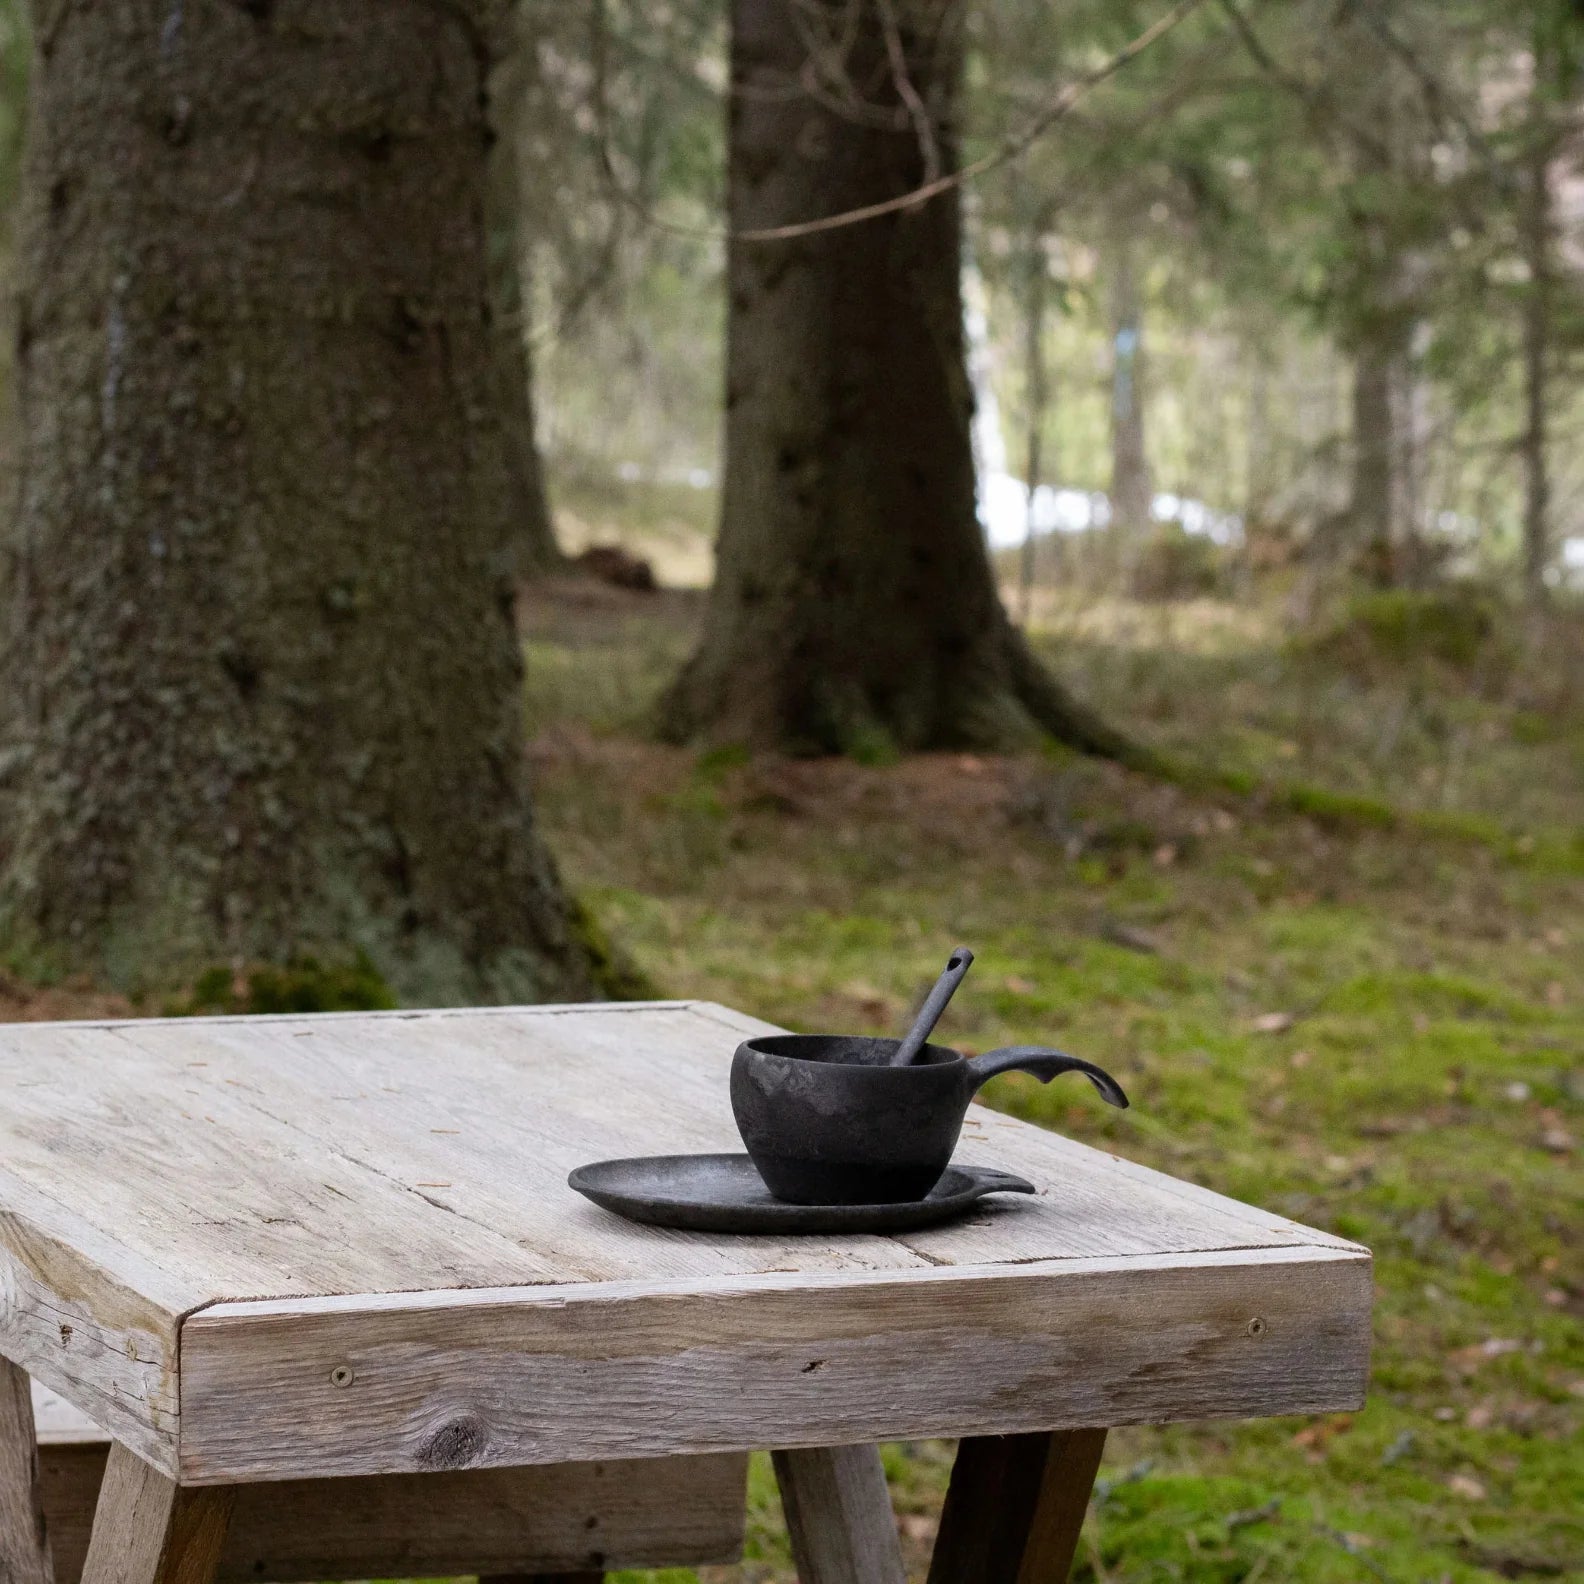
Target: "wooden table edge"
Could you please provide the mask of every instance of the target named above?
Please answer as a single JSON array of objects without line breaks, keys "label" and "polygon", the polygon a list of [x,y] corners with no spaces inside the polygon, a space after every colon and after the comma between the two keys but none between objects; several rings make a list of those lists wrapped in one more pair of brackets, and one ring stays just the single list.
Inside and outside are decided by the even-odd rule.
[{"label": "wooden table edge", "polygon": [[[871,1441],[1345,1410],[1361,1405],[1368,1371],[1373,1273],[1368,1249],[1322,1243],[974,1266],[745,1276],[215,1302],[185,1317],[180,1338],[179,1479],[196,1484],[834,1445]],[[1061,1360],[1078,1347],[1095,1376],[1066,1375]],[[980,1355],[1001,1349],[998,1367]]]}]

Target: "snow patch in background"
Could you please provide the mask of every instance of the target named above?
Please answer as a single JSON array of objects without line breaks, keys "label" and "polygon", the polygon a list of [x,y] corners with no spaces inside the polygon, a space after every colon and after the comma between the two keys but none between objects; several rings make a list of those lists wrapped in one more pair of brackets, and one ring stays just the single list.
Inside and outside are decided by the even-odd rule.
[{"label": "snow patch in background", "polygon": [[[1042,485],[1034,492],[1032,523],[1026,483],[1004,471],[981,471],[979,482],[979,519],[993,551],[1022,545],[1031,525],[1036,536],[1054,533],[1078,533],[1107,527],[1111,519],[1110,501],[1105,493],[1084,491],[1069,487]],[[1159,523],[1177,523],[1186,533],[1205,536],[1218,545],[1237,545],[1243,542],[1243,523],[1240,515],[1219,511],[1202,501],[1161,492],[1152,499],[1152,517]]]}]

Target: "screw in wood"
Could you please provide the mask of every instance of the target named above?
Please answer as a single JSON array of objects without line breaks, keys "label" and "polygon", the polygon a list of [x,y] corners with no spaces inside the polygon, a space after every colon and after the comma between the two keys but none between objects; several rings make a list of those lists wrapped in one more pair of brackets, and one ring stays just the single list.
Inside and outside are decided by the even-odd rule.
[{"label": "screw in wood", "polygon": [[1251,1338],[1260,1336],[1266,1331],[1266,1322],[1260,1317],[1256,1316],[1250,1319],[1246,1328],[1247,1333]]},{"label": "screw in wood", "polygon": [[333,1385],[339,1388],[349,1387],[355,1379],[354,1372],[350,1366],[343,1364],[335,1367],[330,1373],[330,1380]]}]

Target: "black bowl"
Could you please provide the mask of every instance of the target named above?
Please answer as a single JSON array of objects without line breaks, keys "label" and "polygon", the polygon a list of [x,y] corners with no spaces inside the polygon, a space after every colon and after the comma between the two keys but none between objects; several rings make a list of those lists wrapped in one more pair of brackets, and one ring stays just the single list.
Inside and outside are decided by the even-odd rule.
[{"label": "black bowl", "polygon": [[1127,1106],[1126,1096],[1110,1076],[1091,1064],[1045,1047],[1009,1047],[969,1060],[947,1047],[926,1044],[913,1064],[897,1068],[888,1064],[900,1042],[896,1039],[830,1035],[771,1035],[743,1041],[735,1053],[731,1075],[732,1106],[745,1147],[772,1194],[794,1204],[892,1204],[925,1198],[945,1172],[957,1143],[968,1104],[984,1081],[998,1073],[1019,1068],[1045,1080],[1062,1071],[1084,1072],[1110,1104]]}]

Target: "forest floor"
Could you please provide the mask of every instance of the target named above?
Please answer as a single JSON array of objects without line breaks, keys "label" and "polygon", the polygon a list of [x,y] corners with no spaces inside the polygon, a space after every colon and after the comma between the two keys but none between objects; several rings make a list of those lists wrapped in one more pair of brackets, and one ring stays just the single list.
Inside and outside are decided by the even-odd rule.
[{"label": "forest floor", "polygon": [[[1005,1077],[986,1096],[1010,1112],[1371,1245],[1377,1257],[1376,1347],[1370,1404],[1359,1414],[1114,1434],[1075,1573],[1087,1584],[1381,1581],[1392,1584],[1584,1577],[1584,696],[1578,631],[1542,649],[1495,633],[1400,641],[1391,614],[1318,641],[1290,637],[1280,609],[1261,615],[1211,601],[1158,608],[1100,601],[1037,608],[1036,636],[1069,681],[1131,732],[1214,773],[1165,784],[1059,753],[927,756],[890,764],[781,761],[657,746],[643,732],[656,693],[685,651],[700,606],[692,594],[637,595],[569,582],[528,601],[529,714],[541,815],[570,881],[665,994],[716,998],[795,1028],[893,1031],[953,943],[971,943],[980,961],[950,1017],[949,1039],[968,1047],[1052,1039],[1117,1071],[1136,1101],[1125,1115],[1092,1104],[1087,1093]],[[931,1443],[886,1448],[913,1578],[922,1579],[951,1449]],[[792,1580],[771,1480],[755,1464],[748,1563],[703,1574],[708,1582]]]}]

